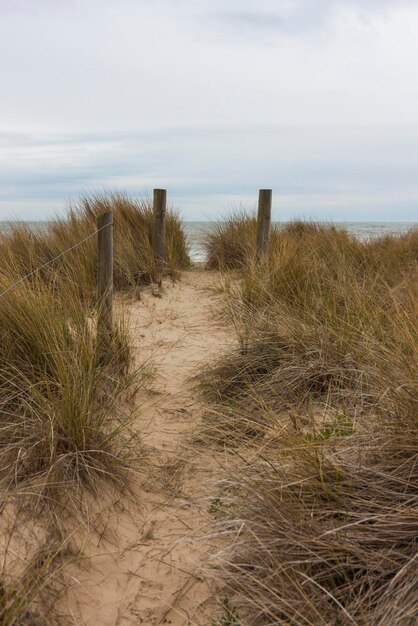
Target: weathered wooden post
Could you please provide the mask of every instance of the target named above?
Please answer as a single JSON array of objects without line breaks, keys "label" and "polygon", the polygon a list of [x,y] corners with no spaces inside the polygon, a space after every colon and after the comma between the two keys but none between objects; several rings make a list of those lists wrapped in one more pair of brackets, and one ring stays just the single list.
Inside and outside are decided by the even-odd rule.
[{"label": "weathered wooden post", "polygon": [[272,192],[271,189],[259,189],[258,212],[257,243],[257,257],[260,259],[267,256],[268,252],[269,241],[271,220]]},{"label": "weathered wooden post", "polygon": [[161,282],[161,275],[166,259],[165,236],[166,197],[167,193],[165,189],[154,189],[153,196],[153,215],[154,219],[153,240],[154,255],[158,278],[158,281]]},{"label": "weathered wooden post", "polygon": [[111,211],[98,215],[97,221],[98,241],[98,264],[97,268],[98,294],[98,308],[97,335],[101,354],[106,350],[112,337],[113,329],[113,215]]}]

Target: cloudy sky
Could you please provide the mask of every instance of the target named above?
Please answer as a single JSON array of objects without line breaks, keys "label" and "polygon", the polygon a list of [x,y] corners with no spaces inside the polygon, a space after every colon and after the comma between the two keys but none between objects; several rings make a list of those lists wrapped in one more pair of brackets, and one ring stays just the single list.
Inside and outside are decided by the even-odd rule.
[{"label": "cloudy sky", "polygon": [[147,194],[156,186],[166,187],[173,202],[181,208],[185,219],[209,219],[238,204],[254,207],[259,187],[273,187],[275,219],[299,216],[338,220],[418,220],[418,0],[0,0],[0,218],[44,219],[59,211],[82,193],[119,188],[134,194]]}]

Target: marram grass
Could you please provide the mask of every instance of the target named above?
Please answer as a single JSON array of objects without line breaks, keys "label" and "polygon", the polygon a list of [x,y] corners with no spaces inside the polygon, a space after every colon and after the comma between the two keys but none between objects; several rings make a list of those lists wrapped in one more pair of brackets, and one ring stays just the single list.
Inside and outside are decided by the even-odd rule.
[{"label": "marram grass", "polygon": [[[97,240],[95,233],[97,227],[97,215],[112,210],[114,223],[114,281],[117,291],[153,282],[157,277],[152,245],[153,233],[153,215],[151,201],[144,199],[134,199],[119,193],[96,196],[87,196],[71,206],[66,216],[50,222],[44,229],[35,232],[23,223],[12,224],[6,233],[0,234],[2,256],[0,262],[0,274],[11,280],[24,276],[38,268],[47,265],[35,274],[55,290],[66,289],[68,284],[88,304],[94,301],[96,294]],[[168,276],[175,277],[180,270],[189,268],[190,263],[186,238],[179,217],[169,207],[166,218],[166,261],[164,271]]]},{"label": "marram grass", "polygon": [[[274,232],[268,263],[255,263],[254,249],[249,248],[232,267],[241,270],[233,281],[226,273],[223,312],[237,329],[237,348],[207,369],[200,380],[209,405],[203,434],[219,445],[235,446],[239,453],[235,471],[228,479],[221,532],[231,535],[230,551],[223,551],[222,575],[229,595],[244,624],[272,625],[413,626],[418,612],[418,589],[416,576],[418,517],[418,427],[416,387],[418,358],[417,291],[418,231],[362,243],[336,227],[296,222]],[[255,220],[226,222],[209,242],[212,252],[222,248],[214,242],[252,228],[255,242]],[[239,249],[239,242],[234,240],[231,249]]]},{"label": "marram grass", "polygon": [[[139,437],[130,427],[134,414],[129,401],[147,372],[145,366],[132,370],[132,348],[126,320],[118,316],[105,356],[96,336],[96,215],[105,210],[113,210],[115,218],[115,283],[119,290],[153,280],[154,265],[151,257],[150,208],[147,203],[133,202],[122,196],[86,199],[72,209],[67,219],[54,222],[45,230],[34,233],[22,225],[16,225],[1,237],[0,282],[0,475],[3,544],[1,553],[0,588],[0,625],[11,626],[36,623],[59,624],[52,602],[62,581],[61,569],[70,559],[68,526],[88,513],[88,504],[108,489],[129,490],[131,473],[144,465],[145,459]],[[167,225],[168,254],[166,272],[172,275],[189,262],[179,221],[170,213]],[[34,526],[51,526],[51,533],[43,544],[38,533],[34,533],[33,545],[22,551],[13,547],[14,537],[29,535]],[[6,509],[15,521],[10,530],[6,526]]]},{"label": "marram grass", "polygon": [[104,478],[124,482],[128,465],[125,455],[121,425],[124,419],[118,400],[133,380],[129,371],[130,343],[125,326],[115,325],[112,345],[108,346],[109,356],[104,365],[98,353],[94,320],[89,317],[77,296],[69,290],[58,297],[40,279],[20,284],[0,300],[0,331],[2,347],[0,355],[0,421],[2,426],[0,436],[1,482],[7,490],[28,481],[42,490],[55,488],[58,493],[70,488],[71,484],[83,483],[94,490],[97,480]]}]

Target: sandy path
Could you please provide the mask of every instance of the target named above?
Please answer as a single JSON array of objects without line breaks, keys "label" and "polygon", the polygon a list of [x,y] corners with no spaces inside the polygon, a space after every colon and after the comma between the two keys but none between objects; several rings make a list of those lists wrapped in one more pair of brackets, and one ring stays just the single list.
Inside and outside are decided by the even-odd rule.
[{"label": "sandy path", "polygon": [[110,539],[99,538],[93,531],[83,547],[85,554],[92,557],[90,565],[84,569],[79,567],[73,572],[75,583],[69,594],[69,610],[73,624],[112,626],[116,625],[129,626],[136,624],[185,626],[211,623],[213,589],[200,570],[211,547],[208,540],[201,540],[211,523],[209,508],[213,496],[212,487],[217,467],[210,453],[202,450],[197,454],[191,450],[190,441],[202,415],[202,407],[188,380],[199,366],[227,348],[231,337],[229,331],[216,322],[211,310],[217,297],[207,288],[214,284],[217,275],[203,271],[184,272],[180,283],[166,285],[161,299],[146,290],[132,307],[131,320],[139,362],[151,355],[156,367],[156,373],[147,390],[137,398],[142,410],[137,426],[143,431],[142,439],[149,449],[150,464],[146,477],[138,477],[138,495],[135,502],[128,503],[122,498],[106,511],[106,532]]}]

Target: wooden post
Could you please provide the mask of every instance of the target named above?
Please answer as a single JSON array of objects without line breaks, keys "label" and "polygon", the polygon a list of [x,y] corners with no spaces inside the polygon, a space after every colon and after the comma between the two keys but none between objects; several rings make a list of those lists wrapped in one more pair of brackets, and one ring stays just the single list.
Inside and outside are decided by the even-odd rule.
[{"label": "wooden post", "polygon": [[98,340],[101,346],[101,351],[106,349],[113,332],[113,216],[112,212],[107,212],[99,215],[97,219],[98,241],[98,275],[97,279],[98,283],[98,311],[97,332]]},{"label": "wooden post", "polygon": [[267,256],[268,252],[269,241],[271,220],[272,193],[272,189],[259,189],[258,213],[257,244],[257,257],[260,259]]},{"label": "wooden post", "polygon": [[167,194],[165,189],[154,189],[153,196],[153,212],[154,220],[153,239],[154,255],[159,281],[161,281],[161,273],[164,267],[166,258],[165,239],[165,226],[166,204],[166,196]]}]

